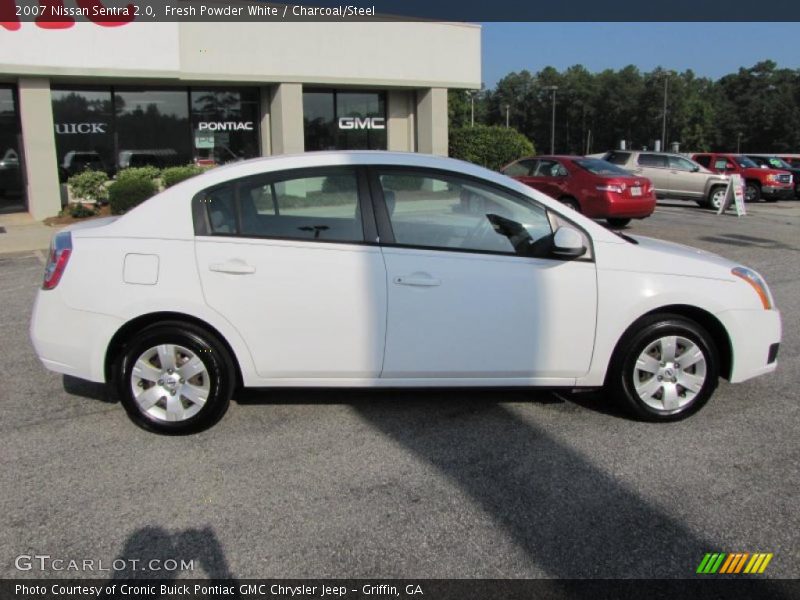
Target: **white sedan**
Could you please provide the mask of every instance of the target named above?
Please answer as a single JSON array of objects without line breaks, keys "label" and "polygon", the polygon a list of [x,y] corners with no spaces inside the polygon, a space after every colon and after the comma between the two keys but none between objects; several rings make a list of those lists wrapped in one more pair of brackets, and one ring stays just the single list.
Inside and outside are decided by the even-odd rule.
[{"label": "white sedan", "polygon": [[694,413],[711,397],[720,376],[736,383],[774,370],[781,334],[780,318],[767,285],[755,271],[699,250],[646,238],[619,236],[540,193],[503,175],[463,162],[425,155],[378,152],[331,152],[257,159],[218,168],[164,191],[121,217],[90,221],[56,234],[33,312],[31,335],[37,354],[47,369],[88,380],[112,383],[134,422],[157,433],[180,433],[207,428],[222,416],[236,387],[345,386],[349,387],[520,386],[606,389],[638,418],[668,422]]}]

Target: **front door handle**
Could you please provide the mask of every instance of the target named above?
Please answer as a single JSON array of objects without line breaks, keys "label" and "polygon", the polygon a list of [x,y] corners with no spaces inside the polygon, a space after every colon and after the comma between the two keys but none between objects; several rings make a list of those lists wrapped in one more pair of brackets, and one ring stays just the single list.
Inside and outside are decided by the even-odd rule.
[{"label": "front door handle", "polygon": [[399,276],[394,278],[394,283],[398,285],[403,285],[419,287],[432,287],[441,285],[441,280],[432,277],[428,275],[415,274],[407,276]]},{"label": "front door handle", "polygon": [[239,259],[234,259],[221,263],[214,263],[209,265],[209,270],[211,271],[232,274],[237,274],[241,275],[248,274],[252,274],[256,272],[256,268]]}]

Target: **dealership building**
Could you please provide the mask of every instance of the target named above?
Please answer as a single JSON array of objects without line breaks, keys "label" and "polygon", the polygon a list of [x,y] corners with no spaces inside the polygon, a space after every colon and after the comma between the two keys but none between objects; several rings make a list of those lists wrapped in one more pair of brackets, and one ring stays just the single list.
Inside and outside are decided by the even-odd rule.
[{"label": "dealership building", "polygon": [[28,211],[36,220],[57,214],[66,196],[65,179],[84,168],[103,169],[111,175],[123,167],[147,165],[217,164],[259,156],[331,149],[381,149],[447,154],[447,89],[477,89],[480,85],[480,27],[471,24],[417,21],[249,23],[239,22],[130,23],[113,27],[80,20],[65,28],[44,28],[31,21],[0,27],[0,212]]}]

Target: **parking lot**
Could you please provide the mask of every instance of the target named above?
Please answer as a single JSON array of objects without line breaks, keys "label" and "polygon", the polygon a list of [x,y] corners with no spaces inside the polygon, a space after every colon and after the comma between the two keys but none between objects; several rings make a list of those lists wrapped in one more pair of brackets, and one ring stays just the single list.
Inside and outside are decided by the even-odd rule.
[{"label": "parking lot", "polygon": [[[686,421],[661,426],[627,420],[600,393],[556,394],[524,390],[450,391],[279,390],[238,393],[226,417],[211,430],[190,437],[164,438],[137,429],[101,387],[45,371],[33,354],[27,334],[30,309],[43,270],[41,253],[0,257],[0,508],[4,524],[0,531],[0,577],[84,576],[88,573],[17,570],[14,557],[27,553],[67,559],[194,560],[194,571],[173,576],[252,577],[476,577],[499,578],[582,577],[692,577],[705,552],[767,552],[775,554],[763,577],[800,577],[798,491],[800,487],[799,400],[800,368],[800,201],[748,205],[749,217],[719,216],[686,202],[663,202],[651,218],[628,226],[627,232],[690,244],[747,264],[765,275],[783,315],[784,336],[776,374],[733,386],[723,382],[708,407]],[[164,572],[130,570],[122,575],[164,577]]]}]

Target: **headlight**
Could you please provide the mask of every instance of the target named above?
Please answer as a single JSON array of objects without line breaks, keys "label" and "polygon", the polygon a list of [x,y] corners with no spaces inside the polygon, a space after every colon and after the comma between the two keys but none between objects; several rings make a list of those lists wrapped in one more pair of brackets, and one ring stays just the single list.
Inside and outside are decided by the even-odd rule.
[{"label": "headlight", "polygon": [[764,308],[768,310],[772,308],[772,302],[770,294],[766,284],[759,274],[752,270],[746,267],[736,267],[731,270],[732,274],[742,279],[752,287],[758,295]]}]

